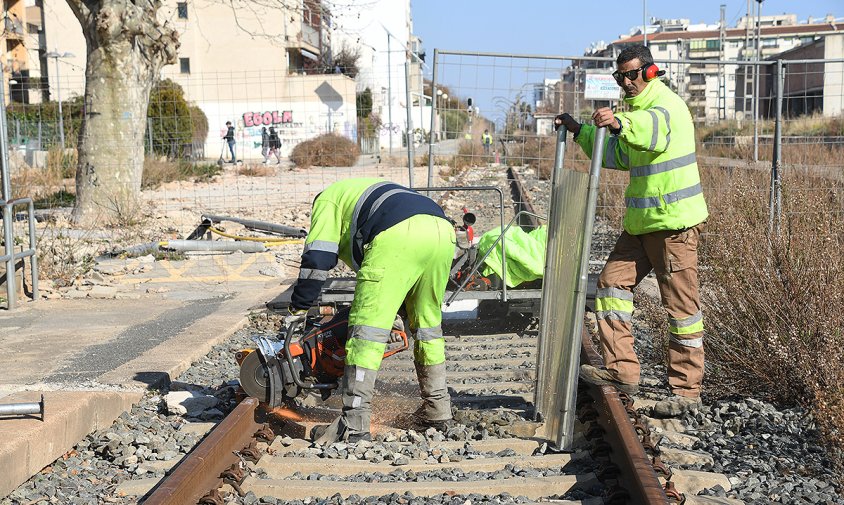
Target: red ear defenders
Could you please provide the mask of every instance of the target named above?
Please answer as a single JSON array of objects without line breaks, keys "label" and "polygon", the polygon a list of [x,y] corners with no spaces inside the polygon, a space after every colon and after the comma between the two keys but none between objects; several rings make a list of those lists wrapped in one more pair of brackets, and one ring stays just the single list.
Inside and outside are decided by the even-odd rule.
[{"label": "red ear defenders", "polygon": [[644,81],[648,82],[656,78],[665,74],[665,70],[661,70],[653,63],[645,65],[641,70],[642,76]]}]

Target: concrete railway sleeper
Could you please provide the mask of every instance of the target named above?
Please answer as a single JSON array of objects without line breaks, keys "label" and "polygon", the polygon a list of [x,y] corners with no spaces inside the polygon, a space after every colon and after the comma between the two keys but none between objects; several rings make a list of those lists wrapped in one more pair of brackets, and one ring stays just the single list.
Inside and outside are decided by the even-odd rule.
[{"label": "concrete railway sleeper", "polygon": [[[243,447],[215,448],[221,453],[239,454],[239,462],[214,470],[221,485],[216,491],[204,490],[204,503],[251,503],[271,497],[281,503],[361,503],[370,496],[386,503],[450,503],[457,497],[477,503],[497,501],[504,503],[527,503],[554,499],[569,503],[639,503],[635,490],[621,486],[623,469],[607,456],[623,446],[610,440],[604,427],[620,421],[640,436],[648,432],[648,419],[640,419],[634,424],[626,417],[635,411],[629,398],[619,398],[623,419],[600,419],[606,414],[593,398],[595,391],[583,391],[578,407],[581,418],[575,450],[569,454],[556,453],[534,435],[539,424],[529,421],[531,381],[515,385],[518,393],[502,394],[490,408],[479,407],[477,403],[464,403],[455,396],[455,427],[446,431],[409,429],[397,418],[387,419],[374,430],[375,438],[372,442],[318,446],[305,438],[315,422],[270,417],[277,436],[270,442],[255,441]],[[700,476],[675,471],[666,489],[691,495],[699,490]],[[653,459],[648,470],[666,469],[664,461],[684,456],[671,452],[661,461],[658,446],[644,435],[641,442]],[[174,486],[165,483],[180,476],[179,469],[192,467],[190,455],[144,503],[177,503],[158,500],[156,493]],[[392,409],[409,405],[406,399],[394,394],[388,386],[380,399]],[[415,379],[411,368],[396,372],[391,381],[413,386]],[[495,381],[480,382],[478,400],[497,398],[483,387],[497,385]],[[205,441],[230,439],[216,432],[227,429],[225,420]],[[411,363],[411,355],[396,355],[395,361]],[[201,445],[191,455],[209,454]],[[501,407],[504,398],[511,399],[510,407]],[[709,503],[693,498],[686,503]]]}]

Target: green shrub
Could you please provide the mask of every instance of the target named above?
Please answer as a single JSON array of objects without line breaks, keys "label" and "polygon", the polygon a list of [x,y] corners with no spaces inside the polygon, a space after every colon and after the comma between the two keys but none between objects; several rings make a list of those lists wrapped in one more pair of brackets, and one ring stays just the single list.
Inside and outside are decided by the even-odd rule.
[{"label": "green shrub", "polygon": [[147,132],[152,144],[151,149],[154,153],[164,155],[172,159],[179,158],[185,154],[185,149],[194,141],[204,141],[208,132],[208,121],[203,111],[196,106],[192,106],[186,101],[182,87],[168,78],[157,82],[151,92],[147,111],[148,119],[148,127],[152,130]]}]

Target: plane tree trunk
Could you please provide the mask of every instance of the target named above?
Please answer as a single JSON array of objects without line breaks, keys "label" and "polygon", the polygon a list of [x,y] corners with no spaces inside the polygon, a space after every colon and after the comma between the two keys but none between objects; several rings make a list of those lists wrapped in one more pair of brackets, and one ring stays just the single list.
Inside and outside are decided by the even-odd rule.
[{"label": "plane tree trunk", "polygon": [[175,63],[179,44],[177,32],[157,19],[157,12],[161,5],[159,0],[66,0],[82,26],[87,46],[87,57],[83,120],[78,139],[78,162],[76,174],[76,200],[72,215],[75,222],[85,226],[119,224],[130,220],[139,209],[148,101],[151,88],[158,79],[161,68],[166,64]]}]

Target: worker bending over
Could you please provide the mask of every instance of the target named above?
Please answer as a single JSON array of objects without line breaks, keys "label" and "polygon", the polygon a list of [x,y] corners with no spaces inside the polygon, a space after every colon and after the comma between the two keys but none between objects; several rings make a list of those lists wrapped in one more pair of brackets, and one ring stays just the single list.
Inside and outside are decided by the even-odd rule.
[{"label": "worker bending over", "polygon": [[338,257],[357,272],[357,281],[349,318],[350,333],[346,345],[346,359],[342,386],[343,414],[322,433],[318,429],[315,434],[323,442],[342,440],[352,442],[370,438],[371,403],[377,375],[396,315],[402,305],[406,307],[411,332],[415,335],[414,360],[423,403],[415,415],[422,425],[442,426],[452,417],[445,377],[445,344],[441,327],[441,306],[454,253],[455,231],[439,206],[429,198],[399,185],[374,178],[360,178],[340,181],[332,184],[316,197],[313,205],[310,230],[305,242],[299,276],[293,292],[285,325],[300,320],[318,297],[330,270],[337,264]]},{"label": "worker bending over", "polygon": [[654,269],[669,322],[668,381],[672,396],[657,403],[653,411],[660,416],[676,416],[700,406],[700,392],[704,369],[703,324],[698,285],[698,247],[701,229],[708,215],[696,162],[694,126],[687,104],[657,78],[664,73],[658,70],[648,49],[640,45],[625,48],[616,59],[618,68],[612,75],[622,88],[629,111],[617,113],[608,108],[600,108],[592,115],[595,125],[581,125],[568,114],[557,116],[555,123],[574,133],[576,141],[591,158],[596,128],[607,126],[611,134],[606,140],[603,167],[630,171],[630,181],[625,192],[626,210],[621,234],[598,280],[596,302],[599,333],[606,369],[583,365],[580,372],[581,380],[600,385],[610,384],[630,394],[638,392],[640,365],[635,353],[632,332],[633,288]]}]

